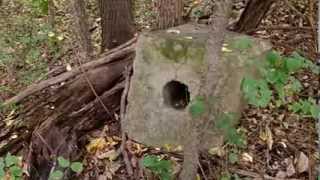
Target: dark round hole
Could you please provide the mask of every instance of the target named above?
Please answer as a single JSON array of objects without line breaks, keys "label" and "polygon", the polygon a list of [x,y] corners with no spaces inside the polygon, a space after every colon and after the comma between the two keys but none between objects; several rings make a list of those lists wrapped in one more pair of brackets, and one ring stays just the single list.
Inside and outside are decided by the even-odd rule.
[{"label": "dark round hole", "polygon": [[163,91],[164,104],[175,109],[176,109],[180,110],[185,108],[188,104],[190,101],[190,94],[188,90],[188,86],[178,81],[174,81],[174,80],[169,82],[164,86]]}]

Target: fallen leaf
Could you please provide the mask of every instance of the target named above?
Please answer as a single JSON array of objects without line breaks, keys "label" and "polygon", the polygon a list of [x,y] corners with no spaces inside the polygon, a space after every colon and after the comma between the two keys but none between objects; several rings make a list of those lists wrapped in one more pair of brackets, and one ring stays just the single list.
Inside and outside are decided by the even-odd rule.
[{"label": "fallen leaf", "polygon": [[108,160],[113,161],[115,160],[119,157],[120,153],[120,150],[119,152],[113,149],[114,150],[111,150],[107,152],[103,153],[99,155],[98,156],[99,159],[110,159]]},{"label": "fallen leaf", "polygon": [[287,176],[289,177],[293,176],[296,172],[295,168],[293,164],[293,160],[288,158],[284,160],[286,161],[285,162],[287,166],[286,171]]},{"label": "fallen leaf", "polygon": [[105,139],[103,138],[98,138],[91,140],[89,144],[86,147],[87,151],[90,153],[95,153],[95,152],[103,149],[108,145]]},{"label": "fallen leaf", "polygon": [[307,172],[309,167],[309,160],[307,156],[302,152],[300,152],[297,162],[297,169],[298,173],[300,173]]},{"label": "fallen leaf", "polygon": [[283,179],[287,177],[287,173],[283,171],[278,171],[276,175],[276,178]]},{"label": "fallen leaf", "polygon": [[232,50],[225,47],[222,47],[222,52],[232,52]]},{"label": "fallen leaf", "polygon": [[221,147],[213,147],[215,148],[210,148],[208,152],[208,153],[212,155],[216,155],[220,157],[224,156],[225,152],[223,148]]},{"label": "fallen leaf", "polygon": [[243,152],[242,157],[241,159],[246,162],[251,162],[252,163],[253,162],[253,158],[250,154],[246,153],[244,153]]},{"label": "fallen leaf", "polygon": [[267,141],[268,149],[271,150],[273,145],[273,138],[272,133],[269,127],[267,125],[266,129]]},{"label": "fallen leaf", "polygon": [[68,63],[66,66],[66,70],[69,71],[73,70],[72,69],[71,65]]}]

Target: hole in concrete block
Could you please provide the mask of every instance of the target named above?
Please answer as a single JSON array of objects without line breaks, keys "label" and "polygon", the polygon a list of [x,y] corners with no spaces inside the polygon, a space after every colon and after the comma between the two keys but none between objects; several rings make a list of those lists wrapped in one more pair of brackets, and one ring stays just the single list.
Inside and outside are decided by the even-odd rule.
[{"label": "hole in concrete block", "polygon": [[185,108],[188,104],[190,101],[190,94],[188,88],[188,86],[178,81],[174,81],[174,80],[169,82],[164,86],[163,91],[164,104],[175,109],[181,110]]}]

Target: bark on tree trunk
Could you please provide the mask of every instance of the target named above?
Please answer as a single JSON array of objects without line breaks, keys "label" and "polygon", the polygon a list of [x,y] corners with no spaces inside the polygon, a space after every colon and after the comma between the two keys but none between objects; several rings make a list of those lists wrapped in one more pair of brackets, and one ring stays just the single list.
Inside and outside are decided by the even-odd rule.
[{"label": "bark on tree trunk", "polygon": [[155,24],[155,29],[164,29],[168,28],[182,24],[183,20],[183,0],[157,0],[154,4],[153,6],[155,11],[155,15],[156,19]]},{"label": "bark on tree trunk", "polygon": [[276,0],[250,0],[247,5],[245,9],[235,27],[234,30],[238,32],[248,32],[258,27],[261,22],[261,21],[269,10],[271,6],[275,1]]},{"label": "bark on tree trunk", "polygon": [[78,33],[76,33],[79,39],[78,41],[81,47],[81,48],[84,52],[84,53],[87,60],[88,62],[93,53],[93,46],[91,40],[89,29],[89,25],[87,16],[85,8],[85,1],[83,0],[73,0],[73,12],[75,21],[75,31]]},{"label": "bark on tree trunk", "polygon": [[135,31],[133,20],[132,9],[132,4],[131,0],[98,0],[98,3],[100,11],[102,31],[102,41],[101,50],[110,49],[114,48],[126,42],[134,37]]},{"label": "bark on tree trunk", "polygon": [[[48,22],[52,29],[54,28],[55,22],[55,5],[53,1],[54,0],[48,0]],[[1,6],[1,1],[0,4]]]}]

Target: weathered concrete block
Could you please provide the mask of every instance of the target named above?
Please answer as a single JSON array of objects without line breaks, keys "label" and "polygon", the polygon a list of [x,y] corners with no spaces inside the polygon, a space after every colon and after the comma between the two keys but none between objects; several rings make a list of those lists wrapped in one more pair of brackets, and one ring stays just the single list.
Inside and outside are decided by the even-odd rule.
[{"label": "weathered concrete block", "polygon": [[[202,81],[207,69],[206,52],[206,45],[208,37],[208,29],[201,27],[188,24],[175,28],[175,31],[159,31],[141,35],[138,40],[137,53],[134,63],[134,74],[132,79],[128,97],[128,103],[127,116],[122,123],[123,129],[128,133],[129,137],[142,143],[153,146],[159,146],[170,145],[177,146],[183,144],[183,140],[187,138],[189,134],[187,130],[187,126],[192,119],[188,109],[192,100],[199,95]],[[217,96],[219,100],[216,103],[223,112],[233,112],[239,114],[244,105],[242,101],[242,95],[240,89],[241,80],[245,75],[254,74],[255,69],[253,65],[261,54],[270,48],[269,44],[263,41],[250,38],[251,43],[243,50],[241,46],[245,46],[246,43],[235,46],[231,44],[244,35],[229,33],[226,38],[226,45],[221,62],[221,68],[218,69],[224,74],[223,85],[219,89]],[[202,140],[204,148],[210,148],[218,146],[222,143],[222,136],[213,128],[205,133]],[[212,81],[219,81],[221,77],[212,77]]]}]

